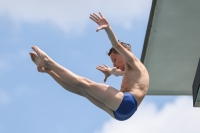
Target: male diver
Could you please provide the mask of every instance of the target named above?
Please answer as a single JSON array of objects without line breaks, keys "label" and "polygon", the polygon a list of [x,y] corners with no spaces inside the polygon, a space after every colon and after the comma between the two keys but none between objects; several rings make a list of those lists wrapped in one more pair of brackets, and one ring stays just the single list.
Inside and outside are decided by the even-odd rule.
[{"label": "male diver", "polygon": [[52,78],[64,88],[69,91],[73,93],[77,94],[86,98],[95,105],[100,108],[106,112],[111,116],[116,119],[121,121],[129,119],[135,112],[145,96],[147,92],[149,85],[149,77],[148,72],[146,68],[136,56],[132,54],[130,45],[119,41],[112,30],[110,25],[106,19],[101,13],[97,14],[93,13],[94,14],[90,14],[90,19],[99,25],[96,31],[105,30],[112,45],[112,47],[108,53],[113,64],[114,68],[111,68],[106,65],[104,66],[97,66],[97,69],[104,73],[105,77],[104,81],[112,74],[116,76],[123,76],[120,91],[108,85],[100,83],[97,83],[89,79],[80,76],[76,74],[65,68],[57,63],[52,59],[43,51],[37,46],[33,46],[32,49],[36,52],[30,52],[31,57],[32,61],[36,64],[39,72],[45,72],[49,74]]}]

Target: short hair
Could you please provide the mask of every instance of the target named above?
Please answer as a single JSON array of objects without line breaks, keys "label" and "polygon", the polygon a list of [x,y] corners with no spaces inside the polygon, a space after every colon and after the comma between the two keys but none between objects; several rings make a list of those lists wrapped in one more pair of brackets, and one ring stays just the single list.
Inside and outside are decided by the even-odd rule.
[{"label": "short hair", "polygon": [[[120,42],[120,40],[118,40],[119,43],[129,51],[132,52],[131,47],[131,45],[123,42]],[[116,54],[119,54],[112,46],[109,51],[108,53],[107,51],[107,54],[109,57],[112,52]]]}]

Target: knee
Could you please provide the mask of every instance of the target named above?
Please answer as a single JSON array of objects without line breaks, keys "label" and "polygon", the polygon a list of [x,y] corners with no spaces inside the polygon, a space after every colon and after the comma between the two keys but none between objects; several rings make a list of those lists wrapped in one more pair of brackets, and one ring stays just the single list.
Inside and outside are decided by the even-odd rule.
[{"label": "knee", "polygon": [[78,80],[79,80],[78,88],[82,89],[87,88],[88,88],[91,84],[93,82],[88,79],[84,77],[79,76]]}]

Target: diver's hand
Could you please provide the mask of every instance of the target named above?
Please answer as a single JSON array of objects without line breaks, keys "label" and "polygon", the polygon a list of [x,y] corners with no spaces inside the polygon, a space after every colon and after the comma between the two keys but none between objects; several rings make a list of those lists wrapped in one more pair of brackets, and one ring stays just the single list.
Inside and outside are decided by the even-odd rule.
[{"label": "diver's hand", "polygon": [[113,68],[108,67],[105,63],[104,66],[97,65],[99,66],[95,67],[105,75],[104,82],[106,82],[107,78],[111,75],[110,72],[112,69]]},{"label": "diver's hand", "polygon": [[96,14],[95,13],[91,14],[90,15],[90,19],[97,23],[99,26],[100,27],[96,29],[97,33],[99,30],[105,29],[109,27],[109,24],[105,17],[104,18],[100,12],[99,11],[99,16]]}]

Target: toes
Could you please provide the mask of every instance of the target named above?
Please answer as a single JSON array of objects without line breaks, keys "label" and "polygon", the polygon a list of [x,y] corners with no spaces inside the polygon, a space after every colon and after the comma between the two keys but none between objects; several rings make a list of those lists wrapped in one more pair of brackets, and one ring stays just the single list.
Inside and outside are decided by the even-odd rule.
[{"label": "toes", "polygon": [[29,53],[31,56],[38,57],[36,53],[34,52],[32,52]]},{"label": "toes", "polygon": [[37,46],[33,46],[32,48],[37,54],[38,49],[37,51]]},{"label": "toes", "polygon": [[32,58],[38,57],[36,53],[32,52],[29,53],[31,57]]},{"label": "toes", "polygon": [[43,57],[47,58],[47,57],[46,53],[39,48],[40,47],[34,46],[32,48],[36,53],[34,54],[38,57]]},{"label": "toes", "polygon": [[41,67],[42,66],[48,65],[47,64],[47,62],[45,61],[49,60],[49,58],[46,54],[46,53],[42,51],[39,47],[35,46],[34,46],[31,48],[35,51],[30,53],[30,54],[33,59],[34,57],[33,61],[37,64],[36,65]]},{"label": "toes", "polygon": [[34,55],[30,54],[32,61],[35,61]]},{"label": "toes", "polygon": [[37,65],[36,61],[37,63],[37,57],[38,57],[36,53],[32,52],[29,53],[33,62]]},{"label": "toes", "polygon": [[41,52],[42,51],[38,48],[40,47],[34,46],[31,48],[39,55]]}]

